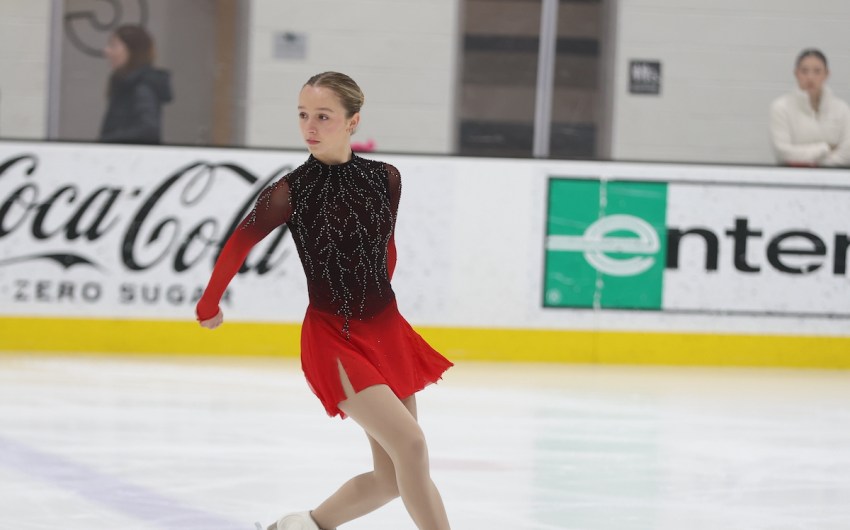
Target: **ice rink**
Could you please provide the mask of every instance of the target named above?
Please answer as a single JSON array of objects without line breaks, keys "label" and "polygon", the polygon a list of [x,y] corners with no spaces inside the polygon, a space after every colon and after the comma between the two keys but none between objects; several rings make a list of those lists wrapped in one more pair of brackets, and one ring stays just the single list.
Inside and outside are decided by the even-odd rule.
[{"label": "ice rink", "polygon": [[[455,530],[556,529],[640,530],[817,529],[850,529],[850,372],[459,363],[440,384],[419,394],[420,419],[429,441],[434,479],[442,493]],[[3,354],[0,365],[0,530],[253,530],[255,520],[266,525],[286,512],[311,509],[349,477],[369,469],[370,457],[367,440],[353,421],[328,418],[309,390],[295,360],[147,358],[65,355]],[[386,507],[343,528],[366,530],[413,529],[398,499]]]}]

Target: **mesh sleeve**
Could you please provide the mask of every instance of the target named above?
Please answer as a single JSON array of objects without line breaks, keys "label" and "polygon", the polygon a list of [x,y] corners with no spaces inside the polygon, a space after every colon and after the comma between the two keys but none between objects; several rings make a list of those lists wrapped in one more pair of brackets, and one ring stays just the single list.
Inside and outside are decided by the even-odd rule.
[{"label": "mesh sleeve", "polygon": [[388,183],[390,195],[390,200],[393,217],[393,233],[388,244],[387,261],[388,277],[392,279],[396,264],[397,258],[397,254],[394,236],[394,230],[397,217],[401,191],[401,178],[400,173],[396,167],[389,164],[385,164],[387,172]]},{"label": "mesh sleeve", "polygon": [[385,164],[387,174],[390,196],[391,205],[393,216],[393,220],[395,221],[400,200],[401,188],[401,177],[397,168],[389,164]]},{"label": "mesh sleeve", "polygon": [[227,287],[244,262],[251,249],[272,231],[290,220],[292,210],[289,184],[284,178],[261,192],[252,210],[229,237],[217,260],[206,288],[196,307],[196,317],[201,321],[214,317],[220,310],[219,303]]}]

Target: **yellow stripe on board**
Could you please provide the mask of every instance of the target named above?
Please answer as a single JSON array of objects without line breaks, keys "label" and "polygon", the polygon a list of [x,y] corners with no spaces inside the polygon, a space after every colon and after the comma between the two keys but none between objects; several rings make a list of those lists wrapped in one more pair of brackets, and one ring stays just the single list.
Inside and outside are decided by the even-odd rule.
[{"label": "yellow stripe on board", "polygon": [[[850,337],[730,335],[685,333],[653,333],[423,327],[417,330],[437,349],[455,362],[468,360],[526,362],[732,366],[798,367],[805,368],[850,368]],[[0,350],[44,352],[162,353],[171,354],[244,356],[298,356],[301,325],[289,324],[229,322],[215,331],[203,329],[193,322],[33,318],[0,318]]]},{"label": "yellow stripe on board", "polygon": [[201,328],[195,321],[151,321],[83,319],[21,318],[0,318],[0,349],[10,351],[90,352],[123,353],[161,353],[248,356],[295,356],[299,353],[300,337],[300,325],[294,324],[251,323],[229,322],[214,331]]},{"label": "yellow stripe on board", "polygon": [[759,335],[733,335],[682,333],[645,333],[602,331],[596,332],[582,331],[421,328],[420,333],[436,348],[453,360],[471,359],[475,360],[620,364],[787,367],[846,369],[850,368],[850,337],[767,336]]}]

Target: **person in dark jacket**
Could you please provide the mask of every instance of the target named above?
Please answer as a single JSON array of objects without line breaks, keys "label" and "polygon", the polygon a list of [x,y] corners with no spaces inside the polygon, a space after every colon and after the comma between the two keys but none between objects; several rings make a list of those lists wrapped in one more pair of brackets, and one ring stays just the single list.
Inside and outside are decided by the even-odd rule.
[{"label": "person in dark jacket", "polygon": [[112,67],[112,72],[108,85],[108,107],[102,123],[99,138],[101,142],[118,143],[161,144],[161,111],[162,105],[171,101],[172,97],[169,71],[153,67],[154,48],[152,38],[143,27],[135,25],[124,25],[116,29],[110,37],[104,52]]}]

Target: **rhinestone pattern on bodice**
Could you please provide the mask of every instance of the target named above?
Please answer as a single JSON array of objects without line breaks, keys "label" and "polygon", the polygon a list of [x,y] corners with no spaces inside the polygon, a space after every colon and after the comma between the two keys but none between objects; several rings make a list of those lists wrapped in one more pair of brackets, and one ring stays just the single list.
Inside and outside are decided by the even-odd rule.
[{"label": "rhinestone pattern on bodice", "polygon": [[391,197],[388,167],[384,164],[353,156],[349,162],[339,165],[325,165],[311,156],[307,162],[285,177],[289,187],[292,212],[288,223],[306,275],[310,302],[317,309],[337,314],[346,318],[367,319],[382,310],[394,297],[389,278],[387,259],[387,249],[393,232],[397,201]]},{"label": "rhinestone pattern on bodice", "polygon": [[401,188],[400,173],[392,165],[366,159],[353,155],[347,163],[327,166],[311,156],[305,163],[261,192],[254,207],[229,238],[216,263],[209,283],[196,309],[200,320],[212,318],[219,310],[219,303],[224,291],[243,263],[251,248],[277,227],[287,223],[297,249],[306,277],[310,302],[313,308],[343,317],[342,331],[348,336],[350,319],[367,320],[380,312],[395,298],[390,283],[395,253],[392,241]]}]

